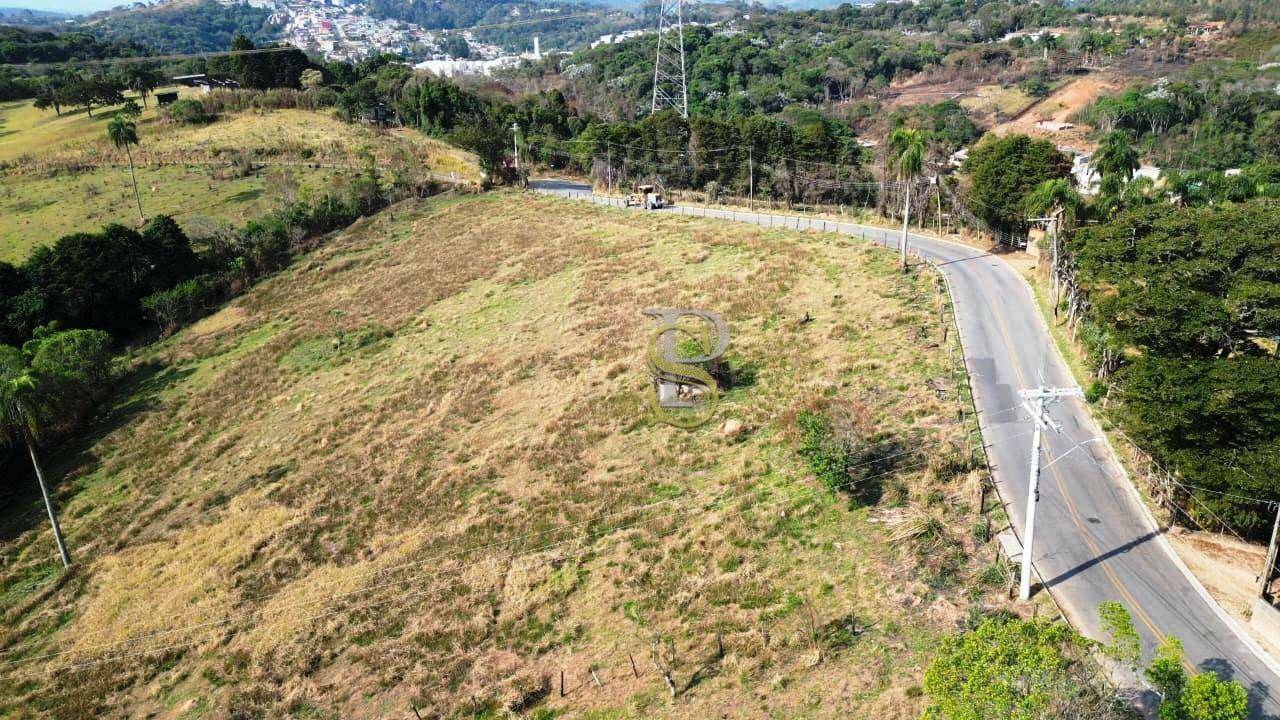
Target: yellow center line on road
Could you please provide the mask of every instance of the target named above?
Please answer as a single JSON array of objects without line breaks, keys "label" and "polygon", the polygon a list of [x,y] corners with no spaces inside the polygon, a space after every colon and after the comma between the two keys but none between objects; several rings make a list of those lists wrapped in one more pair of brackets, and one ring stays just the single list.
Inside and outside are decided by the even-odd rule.
[{"label": "yellow center line on road", "polygon": [[[1066,490],[1063,480],[1056,467],[1051,465],[1049,469],[1067,505],[1071,519],[1085,542],[1099,560],[1098,565],[1123,598],[1130,603],[1132,611],[1151,631],[1159,641],[1163,642],[1165,635],[1127,589],[1119,578],[1102,557],[1102,552],[1084,525],[1080,514]],[[992,313],[996,319],[998,329],[1009,349],[1008,355],[1019,382],[1024,387],[1029,387],[1017,357],[1013,350],[1015,346],[1008,332],[1001,314],[992,306]],[[980,271],[976,275],[988,298],[996,297],[992,288]],[[1184,657],[1183,664],[1191,668]]]}]

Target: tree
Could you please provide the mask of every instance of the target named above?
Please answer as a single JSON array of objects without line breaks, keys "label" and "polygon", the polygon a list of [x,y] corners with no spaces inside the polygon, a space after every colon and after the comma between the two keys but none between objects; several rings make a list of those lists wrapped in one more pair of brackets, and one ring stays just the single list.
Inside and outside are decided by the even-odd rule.
[{"label": "tree", "polygon": [[470,47],[465,37],[457,33],[449,33],[446,37],[442,47],[443,52],[451,58],[460,59],[469,59],[471,55]]},{"label": "tree", "polygon": [[1184,717],[1188,720],[1244,720],[1249,717],[1248,699],[1246,689],[1237,682],[1223,680],[1213,673],[1205,672],[1192,677],[1183,691],[1181,698],[1181,709]]},{"label": "tree", "polygon": [[898,128],[891,133],[887,145],[889,169],[895,173],[904,188],[903,228],[900,244],[902,270],[906,272],[908,268],[907,255],[909,228],[911,193],[911,188],[923,169],[926,148],[923,134],[917,130],[905,128]]},{"label": "tree", "polygon": [[1089,642],[1063,623],[997,617],[989,618],[970,631],[945,639],[925,673],[924,688],[930,699],[924,717],[928,720],[1033,720],[1062,717],[1087,717],[1101,720],[1124,717],[1101,674],[1089,656]]},{"label": "tree", "polygon": [[319,69],[309,68],[301,73],[299,80],[303,88],[310,91],[314,91],[323,86],[324,82],[324,75]]},{"label": "tree", "polygon": [[1067,225],[1075,221],[1084,204],[1072,181],[1067,178],[1054,178],[1040,183],[1024,200],[1024,208],[1029,216],[1049,216],[1051,252],[1050,272],[1052,281],[1055,317],[1058,313],[1061,235]]},{"label": "tree", "polygon": [[1139,166],[1139,156],[1129,136],[1124,131],[1112,131],[1104,137],[1093,157],[1093,164],[1101,175],[1105,189],[1111,177],[1111,185],[1115,190],[1131,180],[1134,172]]},{"label": "tree", "polygon": [[507,128],[488,114],[473,116],[472,120],[459,123],[451,135],[452,140],[457,144],[475,153],[481,168],[485,174],[485,182],[490,183],[501,174],[503,160],[509,147]]},{"label": "tree", "polygon": [[969,179],[968,207],[971,213],[999,233],[1025,232],[1025,198],[1044,181],[1070,177],[1070,162],[1051,142],[1014,134],[1002,137],[988,136],[973,149],[963,168]]},{"label": "tree", "polygon": [[145,217],[142,209],[134,164],[132,158],[130,146],[139,143],[135,124],[122,116],[116,116],[108,123],[107,134],[113,145],[118,149],[122,148],[126,151],[140,222],[145,222]]},{"label": "tree", "polygon": [[1247,692],[1238,682],[1221,680],[1213,671],[1189,675],[1183,664],[1181,642],[1176,638],[1169,637],[1160,645],[1152,662],[1145,673],[1161,697],[1159,720],[1246,720],[1249,716]]},{"label": "tree", "polygon": [[36,440],[46,419],[49,403],[40,391],[39,383],[34,372],[26,362],[22,352],[10,346],[0,345],[0,444],[11,445],[22,442],[27,448],[50,520],[56,544],[64,567],[70,568],[70,558],[63,540],[60,526],[36,451]]},{"label": "tree", "polygon": [[120,84],[124,87],[137,93],[145,107],[147,103],[147,98],[163,81],[163,76],[155,70],[144,64],[134,64],[123,67],[120,72]]}]

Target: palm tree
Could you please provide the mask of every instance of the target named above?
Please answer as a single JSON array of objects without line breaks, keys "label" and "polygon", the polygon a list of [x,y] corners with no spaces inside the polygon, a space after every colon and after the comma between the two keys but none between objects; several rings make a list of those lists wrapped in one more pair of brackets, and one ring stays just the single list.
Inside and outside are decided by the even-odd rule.
[{"label": "palm tree", "polygon": [[135,169],[131,154],[130,145],[135,145],[139,143],[135,124],[123,116],[118,115],[109,122],[107,129],[108,136],[115,147],[125,149],[128,159],[140,222],[145,222],[145,217],[143,213],[138,188]]},{"label": "palm tree", "polygon": [[36,378],[19,350],[10,346],[0,345],[0,445],[11,445],[21,440],[27,447],[51,523],[55,539],[64,567],[70,567],[70,559],[64,543],[60,527],[36,452],[36,437],[39,433],[41,418],[47,414],[47,407]]},{"label": "palm tree", "polygon": [[923,134],[916,129],[899,128],[892,132],[887,143],[888,155],[888,168],[895,173],[903,184],[905,192],[902,235],[900,245],[902,268],[904,272],[908,269],[907,251],[911,195],[911,186],[923,169],[926,146]]},{"label": "palm tree", "polygon": [[1134,171],[1139,167],[1139,156],[1128,135],[1122,131],[1112,131],[1105,136],[1093,157],[1093,163],[1103,178],[1104,182],[1110,177],[1119,179],[1122,184],[1132,179]]},{"label": "palm tree", "polygon": [[1046,215],[1051,218],[1051,274],[1053,286],[1055,317],[1058,313],[1059,289],[1060,236],[1064,225],[1075,220],[1083,207],[1083,201],[1071,180],[1064,178],[1056,178],[1041,182],[1024,200],[1026,210],[1030,215],[1039,216]]}]

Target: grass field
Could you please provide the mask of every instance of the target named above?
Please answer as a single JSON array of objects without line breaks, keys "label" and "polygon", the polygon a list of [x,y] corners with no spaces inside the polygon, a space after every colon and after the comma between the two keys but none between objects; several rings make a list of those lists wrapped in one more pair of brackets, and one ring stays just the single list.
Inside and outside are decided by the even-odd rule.
[{"label": "grass field", "polygon": [[[0,102],[0,162],[12,160],[22,155],[46,153],[61,146],[88,139],[95,140],[105,134],[106,125],[114,114],[115,108],[95,108],[93,118],[80,109],[67,109],[59,116],[52,109],[45,111],[39,110],[28,100]],[[158,108],[154,100],[150,100],[138,122],[149,123],[156,117]],[[197,91],[191,88],[181,88],[180,93],[185,96]],[[165,88],[160,91],[179,89]]]},{"label": "grass field", "polygon": [[[901,275],[894,255],[842,238],[618,211],[516,192],[405,202],[360,223],[210,317],[135,356],[112,408],[50,468],[77,568],[61,577],[37,496],[28,496],[0,548],[0,714],[10,717],[411,717],[410,702],[426,717],[749,718],[918,718],[921,671],[937,644],[1005,582],[976,541],[978,476],[953,450],[964,436],[931,274]],[[651,387],[644,365],[648,306],[697,307],[721,312],[732,326],[728,364],[736,377],[712,423],[690,431],[657,424],[644,407]],[[855,497],[824,490],[797,454],[797,414],[828,405],[839,409],[839,423],[887,448]],[[742,422],[741,434],[725,434],[728,419]]]},{"label": "grass field", "polygon": [[[95,230],[108,223],[138,225],[138,215],[128,170],[112,167],[88,172],[47,176],[18,176],[7,179],[0,192],[0,260],[19,264],[34,248],[72,232]],[[144,212],[170,214],[191,232],[203,225],[228,223],[236,226],[276,208],[281,200],[280,185],[286,175],[293,178],[288,184],[302,191],[320,192],[332,181],[335,171],[319,168],[263,169],[243,178],[217,179],[208,168],[196,166],[139,167],[138,179]]]},{"label": "grass field", "polygon": [[[133,150],[144,213],[173,215],[189,230],[204,222],[239,224],[277,207],[283,186],[296,191],[322,192],[337,175],[355,173],[371,157],[387,179],[398,173],[415,177],[425,171],[467,182],[479,180],[477,165],[469,154],[411,130],[385,131],[344,123],[327,113],[296,110],[232,114],[208,125],[192,127],[160,123],[145,114],[139,124],[140,145]],[[43,114],[38,122],[29,122],[30,104],[10,103],[7,107],[13,133],[0,140],[22,148],[31,161],[42,166],[17,166],[2,178],[0,202],[0,261],[19,263],[35,248],[71,232],[96,230],[108,222],[139,224],[125,157],[105,140],[105,120],[78,115],[55,119],[52,112]],[[226,171],[235,162],[254,169],[246,176]],[[82,166],[97,166],[95,170],[81,171]]]}]

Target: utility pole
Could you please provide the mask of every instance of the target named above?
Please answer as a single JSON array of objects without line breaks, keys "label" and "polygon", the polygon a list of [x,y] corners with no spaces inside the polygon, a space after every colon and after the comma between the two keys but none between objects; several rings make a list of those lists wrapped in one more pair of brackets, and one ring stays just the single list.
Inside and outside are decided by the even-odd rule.
[{"label": "utility pole", "polygon": [[754,210],[754,171],[753,148],[749,147],[748,151],[749,157],[749,210]]},{"label": "utility pole", "polygon": [[612,183],[613,170],[611,156],[612,156],[611,147],[609,147],[606,154],[607,158],[607,166],[606,187],[608,192],[612,192],[613,182]]},{"label": "utility pole", "polygon": [[1032,553],[1034,534],[1035,511],[1038,500],[1038,482],[1040,471],[1040,452],[1043,430],[1051,429],[1055,432],[1061,432],[1061,426],[1050,418],[1046,412],[1048,405],[1064,397],[1083,395],[1082,391],[1079,387],[1065,388],[1052,388],[1041,386],[1037,388],[1023,390],[1019,393],[1024,401],[1024,405],[1032,415],[1034,426],[1030,465],[1030,469],[1022,552],[1019,597],[1023,601],[1030,598],[1030,584],[1032,568]]},{"label": "utility pole", "polygon": [[[688,119],[688,101],[683,34],[683,0],[658,0],[658,24],[651,109],[651,114],[665,107],[674,107],[684,118]],[[664,37],[668,29],[673,29],[675,33],[674,43]]]},{"label": "utility pole", "polygon": [[900,244],[901,258],[901,265],[904,273],[908,270],[907,252],[908,242],[911,189],[911,185],[910,181],[904,179],[904,212],[902,232]]},{"label": "utility pole", "polygon": [[1059,279],[1059,231],[1060,219],[1064,209],[1056,207],[1048,217],[1037,217],[1027,218],[1028,222],[1045,223],[1050,240],[1051,264],[1050,268],[1054,315],[1057,317],[1059,313],[1058,305],[1060,300]]},{"label": "utility pole", "polygon": [[936,174],[933,178],[936,192],[937,208],[937,220],[938,234],[939,238],[943,238],[942,225],[942,214],[941,191],[941,176]]},{"label": "utility pole", "polygon": [[515,169],[519,171],[519,127],[517,122],[513,122],[511,129],[513,133],[514,165]]},{"label": "utility pole", "polygon": [[1278,503],[1276,509],[1276,517],[1273,527],[1266,557],[1266,562],[1259,577],[1259,586],[1258,591],[1260,597],[1266,597],[1267,591],[1274,573],[1277,551],[1276,543],[1278,531],[1280,531],[1280,503]]},{"label": "utility pole", "polygon": [[57,547],[65,568],[70,568],[71,562],[63,538],[61,530],[43,474],[41,466],[36,455],[34,439],[28,434],[26,438],[28,448],[46,509],[48,513]]}]

